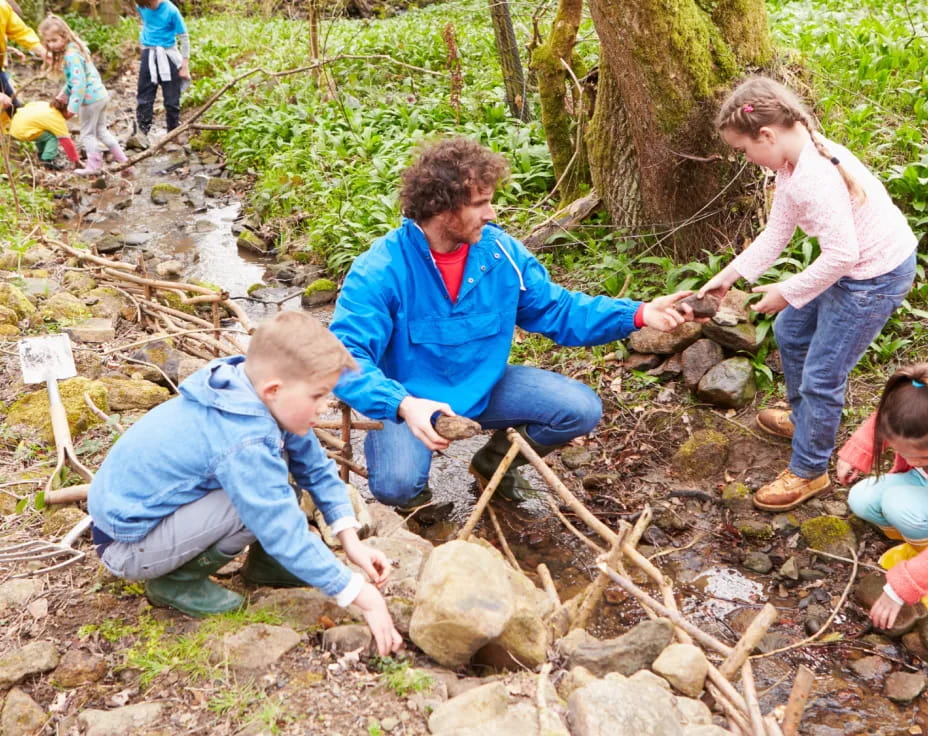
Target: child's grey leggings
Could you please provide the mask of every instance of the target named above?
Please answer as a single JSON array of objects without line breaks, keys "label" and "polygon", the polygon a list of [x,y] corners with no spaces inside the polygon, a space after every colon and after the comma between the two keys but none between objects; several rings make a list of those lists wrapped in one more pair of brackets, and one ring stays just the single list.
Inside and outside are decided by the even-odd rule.
[{"label": "child's grey leggings", "polygon": [[171,515],[163,519],[143,540],[133,543],[115,541],[108,545],[102,554],[102,562],[112,574],[127,579],[149,579],[159,577],[176,569],[215,544],[225,554],[234,555],[256,540],[255,535],[243,524],[229,498],[221,488],[196,501],[181,507]]},{"label": "child's grey leggings", "polygon": [[118,141],[108,129],[106,125],[106,108],[109,102],[109,97],[94,103],[81,105],[79,113],[80,127],[80,140],[88,156],[93,153],[99,153],[118,145]]}]

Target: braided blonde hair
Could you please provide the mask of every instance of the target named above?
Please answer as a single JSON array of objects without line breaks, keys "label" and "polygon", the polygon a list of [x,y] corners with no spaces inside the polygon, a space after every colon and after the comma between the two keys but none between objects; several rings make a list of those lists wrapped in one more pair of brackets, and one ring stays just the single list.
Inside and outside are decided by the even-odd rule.
[{"label": "braided blonde hair", "polygon": [[[89,49],[83,41],[62,18],[56,15],[49,13],[39,26],[38,31],[40,38],[44,39],[47,34],[59,34],[76,47],[79,52],[87,61],[92,63],[92,58]],[[67,45],[64,50],[57,52],[49,52],[48,67],[51,71],[61,73],[63,66],[63,59],[67,49]]]},{"label": "braided blonde hair", "polygon": [[718,130],[731,130],[757,139],[761,127],[774,125],[788,128],[797,123],[802,124],[808,131],[818,153],[836,166],[853,201],[862,205],[867,199],[865,191],[834,155],[827,148],[818,132],[814,118],[796,94],[781,84],[767,77],[756,76],[747,79],[735,88],[721,106],[715,122]]}]

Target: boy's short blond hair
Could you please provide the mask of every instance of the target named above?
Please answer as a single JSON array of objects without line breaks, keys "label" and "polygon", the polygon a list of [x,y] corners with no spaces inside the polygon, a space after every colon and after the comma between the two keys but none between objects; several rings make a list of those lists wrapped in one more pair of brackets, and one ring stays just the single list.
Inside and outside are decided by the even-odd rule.
[{"label": "boy's short blond hair", "polygon": [[284,311],[257,327],[251,337],[245,360],[251,368],[265,377],[273,376],[281,379],[311,381],[338,373],[358,370],[358,366],[354,359],[338,338],[319,321],[305,313],[296,311]]}]

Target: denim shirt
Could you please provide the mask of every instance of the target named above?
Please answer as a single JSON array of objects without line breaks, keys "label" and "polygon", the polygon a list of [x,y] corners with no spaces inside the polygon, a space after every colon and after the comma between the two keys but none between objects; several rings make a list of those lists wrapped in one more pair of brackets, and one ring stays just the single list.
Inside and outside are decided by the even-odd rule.
[{"label": "denim shirt", "polygon": [[641,302],[573,292],[552,282],[546,270],[525,246],[492,223],[485,226],[480,241],[470,247],[457,300],[452,302],[431,253],[424,233],[413,220],[405,219],[400,227],[374,242],[370,249],[356,259],[343,284],[330,327],[357,360],[362,372],[343,376],[334,393],[358,411],[374,419],[397,421],[397,407],[407,395],[447,402],[457,414],[475,418],[486,408],[490,393],[506,369],[515,325],[546,336],[564,346],[601,344],[624,338],[635,330],[634,317]]},{"label": "denim shirt", "polygon": [[310,529],[287,478],[289,473],[309,493],[329,524],[355,515],[343,484],[312,431],[302,437],[282,430],[257,395],[244,372],[244,355],[213,360],[182,383],[179,396],[152,409],[123,434],[110,451],[92,483],[87,504],[95,526],[117,541],[137,542],[143,539],[162,519],[213,490],[224,488],[245,526],[254,533],[266,551],[291,572],[328,595],[335,596],[348,585],[352,573]]}]

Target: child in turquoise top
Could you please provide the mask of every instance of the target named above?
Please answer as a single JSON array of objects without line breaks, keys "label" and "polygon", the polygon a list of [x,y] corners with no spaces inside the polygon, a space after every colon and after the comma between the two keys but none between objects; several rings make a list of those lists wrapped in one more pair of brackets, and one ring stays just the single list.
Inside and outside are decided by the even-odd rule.
[{"label": "child in turquoise top", "polygon": [[109,95],[92,61],[88,48],[62,18],[50,14],[39,26],[39,34],[49,54],[51,70],[64,72],[65,84],[57,99],[66,104],[65,117],[69,118],[78,113],[80,120],[80,139],[87,155],[87,162],[84,168],[75,170],[79,174],[93,174],[103,169],[103,148],[108,148],[116,162],[125,162],[127,158],[119,143],[106,126],[106,108],[109,102]]}]

